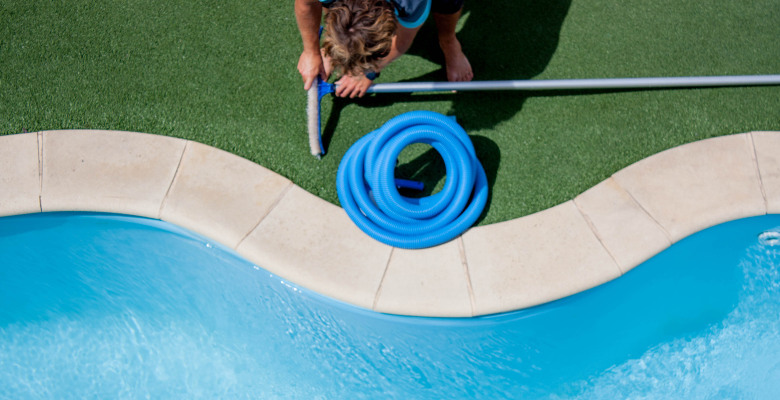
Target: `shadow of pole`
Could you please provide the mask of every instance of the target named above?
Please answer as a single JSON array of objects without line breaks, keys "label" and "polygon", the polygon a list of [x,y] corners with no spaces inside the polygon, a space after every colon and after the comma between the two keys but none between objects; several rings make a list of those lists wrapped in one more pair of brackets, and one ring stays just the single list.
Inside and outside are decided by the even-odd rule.
[{"label": "shadow of pole", "polygon": [[324,152],[327,154],[329,148],[340,118],[342,110],[352,102],[348,99],[340,98],[330,94],[332,100],[331,104],[330,111],[326,116],[321,107],[320,111],[319,109],[321,121],[325,121],[325,124],[321,128],[321,138]]}]

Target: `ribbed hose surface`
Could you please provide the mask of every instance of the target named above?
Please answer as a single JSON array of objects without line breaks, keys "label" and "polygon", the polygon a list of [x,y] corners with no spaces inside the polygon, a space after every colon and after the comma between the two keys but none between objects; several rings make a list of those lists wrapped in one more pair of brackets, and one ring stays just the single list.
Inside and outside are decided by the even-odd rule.
[{"label": "ribbed hose surface", "polygon": [[[397,116],[356,142],[346,153],[340,164],[337,176],[337,192],[342,206],[355,224],[368,235],[381,242],[395,247],[413,249],[430,247],[450,241],[468,229],[478,218],[485,206],[488,195],[487,179],[483,168],[476,156],[473,146],[467,134],[452,118],[430,111],[414,111]],[[412,143],[426,143],[434,147],[445,161],[447,178],[443,190],[433,195],[418,199],[401,196],[395,186],[394,173],[397,157],[404,148]]]}]

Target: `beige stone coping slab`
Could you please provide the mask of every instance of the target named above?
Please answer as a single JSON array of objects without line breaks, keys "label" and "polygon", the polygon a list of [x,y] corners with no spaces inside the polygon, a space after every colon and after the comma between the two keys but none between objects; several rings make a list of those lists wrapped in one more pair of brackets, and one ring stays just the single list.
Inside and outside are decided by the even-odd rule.
[{"label": "beige stone coping slab", "polygon": [[8,215],[41,212],[40,199],[40,193],[41,189],[40,180],[39,149],[38,134],[25,134],[23,135],[13,135],[0,137],[0,215]]},{"label": "beige stone coping slab", "polygon": [[725,221],[766,213],[766,204],[762,191],[752,138],[750,135],[732,135],[697,142],[665,151],[638,162],[614,174],[613,179],[630,194],[642,208],[666,231],[673,242],[706,228]]},{"label": "beige stone coping slab", "polygon": [[42,180],[40,198],[42,211],[95,211],[121,213],[157,218],[163,200],[172,181],[186,144],[185,140],[144,134],[132,134],[108,131],[50,131],[41,133],[41,152]]},{"label": "beige stone coping slab", "polygon": [[614,259],[622,274],[671,245],[672,241],[668,234],[637,202],[632,196],[611,177],[575,198],[574,202],[586,219],[594,233]]},{"label": "beige stone coping slab", "polygon": [[384,277],[373,308],[377,311],[390,313],[429,316],[444,316],[453,317],[473,315],[473,298],[468,271],[463,254],[463,245],[460,238],[447,243],[424,250],[393,249]]},{"label": "beige stone coping slab", "polygon": [[760,180],[767,203],[767,213],[775,214],[780,213],[780,135],[775,132],[756,132],[752,134],[760,175]]},{"label": "beige stone coping slab", "polygon": [[73,129],[0,136],[0,216],[53,211],[100,211],[144,216],[168,221],[199,233],[234,250],[258,266],[285,280],[347,303],[385,313],[426,316],[465,317],[515,310],[555,300],[593,287],[616,278],[686,236],[713,225],[738,218],[780,212],[780,132],[752,132],[709,139],[673,148],[635,163],[566,203],[515,220],[473,228],[449,243],[423,250],[396,249],[375,241],[359,230],[342,209],[314,196],[266,168],[226,152],[191,141],[141,133]]},{"label": "beige stone coping slab", "polygon": [[573,202],[569,201],[553,208],[522,218],[472,229],[463,235],[467,263],[472,280],[475,302],[475,314],[480,315],[527,307],[554,300],[604,283],[619,276],[620,272],[615,262],[600,243]]},{"label": "beige stone coping slab", "polygon": [[225,245],[234,248],[247,236],[270,211],[286,190],[292,185],[291,181],[247,160],[235,156],[227,152],[194,142],[187,142],[176,174],[160,209],[159,218],[198,232],[202,232]]},{"label": "beige stone coping slab", "polygon": [[308,288],[330,297],[371,309],[391,252],[391,247],[378,242],[365,235],[353,224],[342,209],[324,201],[294,185],[285,194],[278,204],[247,238],[238,246],[237,251],[259,266],[294,283]]}]

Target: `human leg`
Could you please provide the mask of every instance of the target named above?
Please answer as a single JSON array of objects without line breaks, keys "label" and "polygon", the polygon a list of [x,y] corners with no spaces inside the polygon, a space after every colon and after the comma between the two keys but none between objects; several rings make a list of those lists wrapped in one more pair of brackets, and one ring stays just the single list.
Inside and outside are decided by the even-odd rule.
[{"label": "human leg", "polygon": [[448,81],[471,81],[473,78],[473,72],[470,64],[462,49],[461,45],[455,34],[457,23],[460,18],[462,7],[455,12],[449,13],[438,12],[434,10],[433,14],[437,27],[438,37],[439,43],[445,58],[445,65]]}]

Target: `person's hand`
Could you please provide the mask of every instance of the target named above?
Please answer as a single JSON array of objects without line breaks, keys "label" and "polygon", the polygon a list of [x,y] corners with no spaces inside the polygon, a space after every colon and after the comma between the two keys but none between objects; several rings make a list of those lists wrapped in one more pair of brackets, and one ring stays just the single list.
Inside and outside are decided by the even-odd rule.
[{"label": "person's hand", "polygon": [[304,51],[299,58],[299,60],[297,68],[303,79],[304,83],[304,90],[309,90],[318,76],[323,80],[327,80],[327,76],[322,57],[319,51],[313,52],[308,52]]},{"label": "person's hand", "polygon": [[336,83],[335,95],[339,97],[351,97],[349,98],[361,97],[365,95],[367,90],[371,85],[372,81],[365,77],[365,75],[354,76],[350,75],[343,75]]}]

